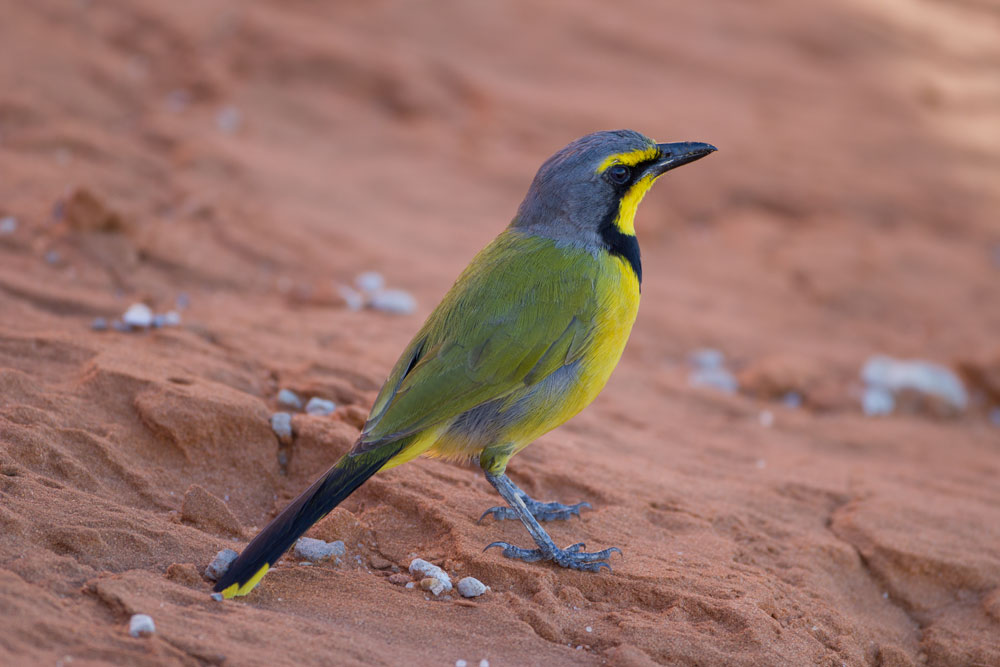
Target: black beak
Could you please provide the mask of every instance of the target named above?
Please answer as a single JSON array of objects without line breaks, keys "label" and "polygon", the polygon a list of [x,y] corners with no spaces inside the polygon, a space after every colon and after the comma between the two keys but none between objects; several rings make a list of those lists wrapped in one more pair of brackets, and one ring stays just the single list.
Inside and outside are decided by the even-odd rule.
[{"label": "black beak", "polygon": [[652,168],[655,173],[659,174],[702,158],[718,149],[710,144],[699,142],[675,142],[656,144],[662,157],[654,163]]}]

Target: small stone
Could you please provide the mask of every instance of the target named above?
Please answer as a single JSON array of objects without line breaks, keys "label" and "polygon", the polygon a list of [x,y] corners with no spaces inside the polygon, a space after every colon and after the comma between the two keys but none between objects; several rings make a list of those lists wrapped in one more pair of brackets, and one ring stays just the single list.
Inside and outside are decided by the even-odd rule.
[{"label": "small stone", "polygon": [[334,412],[336,408],[336,404],[331,401],[317,397],[313,397],[306,403],[305,410],[308,414],[320,416],[325,416]]},{"label": "small stone", "polygon": [[592,633],[593,632],[593,628],[591,626],[587,626],[584,630],[588,633]]},{"label": "small stone", "polygon": [[409,576],[405,574],[401,573],[397,573],[389,576],[388,578],[389,582],[393,584],[402,586],[408,583],[412,583]]},{"label": "small stone", "polygon": [[803,402],[801,394],[794,391],[789,391],[782,398],[782,402],[787,408],[796,409],[801,407]]},{"label": "small stone", "polygon": [[210,594],[210,598],[215,601],[220,602],[224,601],[224,596],[220,593],[216,593],[218,592]]},{"label": "small stone", "polygon": [[216,115],[215,120],[217,128],[227,134],[233,134],[240,128],[242,121],[242,115],[239,109],[235,106],[229,105],[219,110]]},{"label": "small stone", "polygon": [[718,390],[727,393],[735,393],[738,389],[738,384],[736,379],[730,372],[723,368],[698,368],[689,374],[689,384],[693,386],[706,387]]},{"label": "small stone", "polygon": [[759,415],[759,422],[761,426],[765,428],[769,428],[773,425],[774,421],[774,417],[773,413],[769,410],[762,410]]},{"label": "small stone", "polygon": [[486,659],[482,659],[479,664],[479,667],[489,667],[490,665],[489,661]]},{"label": "small stone", "polygon": [[477,579],[471,576],[461,579],[457,584],[457,590],[463,597],[468,598],[477,597],[485,593],[489,588]]},{"label": "small stone", "polygon": [[6,216],[0,220],[0,235],[6,235],[13,234],[16,230],[18,226],[18,220],[12,216]]},{"label": "small stone", "polygon": [[442,582],[445,586],[444,590],[449,591],[453,588],[449,575],[439,567],[419,558],[415,558],[410,564],[408,569],[411,575],[415,576],[419,574],[426,578],[434,578]]},{"label": "small stone", "polygon": [[338,292],[349,310],[354,311],[359,311],[364,307],[365,301],[364,296],[359,292],[348,286],[338,286]]},{"label": "small stone", "polygon": [[278,392],[277,399],[278,404],[297,409],[302,409],[303,405],[302,401],[297,394],[287,388],[283,388]]},{"label": "small stone", "polygon": [[446,585],[443,581],[434,577],[425,577],[420,582],[420,586],[422,590],[430,591],[432,593],[437,597],[447,590],[451,589],[450,583]]},{"label": "small stone", "polygon": [[862,379],[868,387],[881,388],[890,392],[895,398],[899,399],[909,392],[940,402],[941,406],[936,406],[932,403],[917,405],[918,409],[934,412],[950,412],[956,414],[964,411],[968,403],[968,395],[961,379],[950,369],[939,364],[920,360],[899,360],[883,355],[877,355],[868,359],[861,372]]},{"label": "small stone", "polygon": [[149,615],[143,614],[135,614],[130,618],[129,627],[129,634],[135,638],[151,636],[155,633],[155,625],[153,620]]},{"label": "small stone", "polygon": [[690,358],[690,362],[695,368],[704,370],[719,369],[723,368],[724,362],[724,356],[722,352],[718,350],[709,348],[702,348],[691,353]]},{"label": "small stone", "polygon": [[374,309],[393,314],[410,314],[414,312],[416,308],[416,301],[409,293],[403,290],[395,289],[379,290],[371,296],[370,305]]},{"label": "small stone", "polygon": [[181,321],[180,313],[174,310],[171,310],[162,315],[163,326],[176,326],[180,325]]},{"label": "small stone", "polygon": [[405,586],[406,589],[411,589],[415,588],[415,582],[409,581],[411,582],[406,583]]},{"label": "small stone", "polygon": [[302,537],[295,543],[294,550],[294,554],[298,558],[314,562],[320,562],[330,560],[336,557],[340,557],[346,555],[346,547],[342,541],[327,542],[307,537]]},{"label": "small stone", "polygon": [[457,659],[455,663],[455,667],[467,667],[467,661],[463,659]]},{"label": "small stone", "polygon": [[218,581],[225,573],[238,556],[238,553],[232,549],[227,548],[218,552],[216,556],[210,564],[205,568],[204,576],[211,581]]},{"label": "small stone", "polygon": [[278,438],[280,443],[286,446],[290,445],[293,439],[292,418],[291,414],[284,412],[278,412],[273,414],[270,421],[272,430]]},{"label": "small stone", "polygon": [[123,332],[128,332],[132,329],[129,326],[119,319],[115,319],[111,324],[111,328],[116,331]]},{"label": "small stone", "polygon": [[122,322],[129,327],[140,328],[149,328],[153,323],[153,314],[150,308],[146,305],[142,303],[135,303],[128,308],[122,317]]},{"label": "small stone", "polygon": [[382,275],[375,271],[368,271],[359,275],[355,280],[355,284],[362,292],[373,293],[381,290],[384,286],[385,281]]},{"label": "small stone", "polygon": [[109,327],[107,319],[102,317],[96,317],[91,323],[91,329],[95,331],[106,331]]},{"label": "small stone", "polygon": [[890,391],[881,387],[867,387],[862,396],[862,409],[865,415],[870,416],[880,416],[890,414],[893,412],[895,405],[895,399]]}]

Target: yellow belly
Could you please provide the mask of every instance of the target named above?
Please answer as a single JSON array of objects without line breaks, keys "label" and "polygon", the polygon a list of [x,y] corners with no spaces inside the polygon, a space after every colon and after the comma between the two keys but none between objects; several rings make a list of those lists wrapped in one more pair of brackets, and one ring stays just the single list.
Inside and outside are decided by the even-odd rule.
[{"label": "yellow belly", "polygon": [[577,382],[562,397],[557,405],[541,406],[536,419],[527,419],[522,427],[510,434],[515,446],[515,453],[537,438],[564,423],[577,414],[593,401],[604,387],[621,358],[637,314],[640,294],[638,278],[626,261],[617,256],[608,255],[602,258],[603,277],[597,282],[597,314],[595,318],[593,335],[583,357]]}]

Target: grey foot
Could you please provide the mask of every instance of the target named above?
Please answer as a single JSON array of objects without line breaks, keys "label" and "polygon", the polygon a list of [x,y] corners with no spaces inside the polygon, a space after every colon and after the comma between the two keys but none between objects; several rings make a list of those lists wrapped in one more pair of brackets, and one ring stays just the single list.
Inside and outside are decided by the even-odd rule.
[{"label": "grey foot", "polygon": [[[540,521],[565,520],[575,515],[580,518],[580,509],[593,507],[587,502],[582,502],[571,505],[567,505],[556,502],[542,503],[523,494],[522,498],[528,510],[534,518]],[[494,520],[519,519],[518,514],[511,508],[507,506],[496,506],[485,511],[476,523],[481,523],[488,515],[492,515]]]},{"label": "grey foot", "polygon": [[544,560],[552,560],[562,567],[589,572],[598,572],[603,568],[612,569],[607,561],[613,552],[622,553],[619,548],[613,547],[597,552],[586,552],[580,551],[585,547],[585,543],[578,543],[565,549],[553,548],[551,553],[545,553],[549,550],[537,549],[525,549],[499,541],[487,546],[484,551],[494,547],[502,548],[502,552],[505,557],[517,559],[527,562],[534,562]]}]

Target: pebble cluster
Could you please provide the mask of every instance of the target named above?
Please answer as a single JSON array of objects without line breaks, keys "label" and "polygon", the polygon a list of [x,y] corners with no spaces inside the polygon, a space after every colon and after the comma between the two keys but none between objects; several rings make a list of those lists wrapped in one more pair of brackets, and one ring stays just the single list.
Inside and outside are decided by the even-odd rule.
[{"label": "pebble cluster", "polygon": [[181,321],[180,313],[174,309],[163,313],[156,313],[146,304],[140,302],[131,305],[120,318],[114,320],[109,323],[107,319],[102,317],[95,318],[91,324],[91,329],[98,331],[104,331],[110,328],[122,332],[138,331],[153,328],[160,328],[180,325]]},{"label": "pebble cluster", "polygon": [[355,287],[342,285],[337,288],[349,309],[355,311],[367,307],[384,312],[395,314],[412,314],[416,308],[416,302],[411,294],[402,289],[386,288],[384,279],[378,272],[370,271],[360,274],[355,280]]}]

